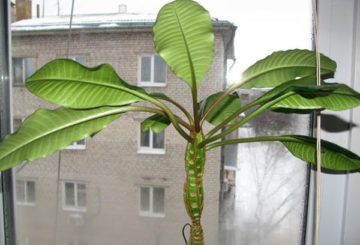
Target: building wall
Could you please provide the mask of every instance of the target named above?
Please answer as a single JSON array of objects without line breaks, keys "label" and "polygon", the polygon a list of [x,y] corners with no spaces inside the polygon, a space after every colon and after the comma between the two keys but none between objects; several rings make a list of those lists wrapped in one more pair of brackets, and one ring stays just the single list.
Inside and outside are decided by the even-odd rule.
[{"label": "building wall", "polygon": [[[185,179],[184,162],[185,140],[179,136],[171,125],[165,132],[165,154],[161,155],[141,154],[137,152],[138,144],[139,124],[148,114],[127,113],[93,138],[86,140],[86,150],[64,150],[45,159],[33,162],[18,170],[17,178],[36,180],[36,206],[18,206],[17,213],[20,240],[39,245],[62,244],[66,241],[79,241],[79,245],[145,244],[151,245],[180,244],[184,242],[181,233],[182,226],[189,221],[183,203],[183,184]],[[143,54],[155,54],[151,31],[86,34],[72,33],[69,55],[85,57],[87,66],[94,66],[103,63],[110,63],[124,80],[136,85],[138,80],[139,56]],[[13,57],[35,57],[35,68],[39,68],[52,59],[66,56],[68,35],[51,34],[53,35],[13,36]],[[208,152],[204,179],[205,203],[203,218],[207,244],[215,244],[217,240],[220,152],[218,148]],[[138,216],[139,186],[157,186],[165,188],[165,217],[159,218]],[[200,86],[199,100],[214,92],[222,90],[224,82],[224,45],[221,34],[217,32],[215,44],[215,57],[211,69]],[[78,181],[87,185],[87,210],[83,212],[63,211],[62,183],[67,180]],[[55,108],[55,106],[41,100],[28,92],[25,87],[14,87],[13,112],[14,118],[23,118],[40,107]],[[146,88],[148,92],[162,92],[184,105],[187,109],[191,109],[191,97],[190,88],[176,77],[168,67],[166,88]]]}]

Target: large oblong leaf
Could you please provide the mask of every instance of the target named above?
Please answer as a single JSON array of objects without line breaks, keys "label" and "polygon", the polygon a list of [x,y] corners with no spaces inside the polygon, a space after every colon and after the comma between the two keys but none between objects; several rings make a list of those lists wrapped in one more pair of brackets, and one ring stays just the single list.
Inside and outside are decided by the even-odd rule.
[{"label": "large oblong leaf", "polygon": [[[306,88],[302,91],[298,91],[294,94],[282,100],[270,107],[271,110],[282,112],[301,113],[306,113],[311,112],[314,110],[321,110],[326,109],[335,111],[344,110],[350,109],[360,105],[360,94],[346,85],[334,83],[330,84],[328,83],[318,87],[314,86],[311,88]],[[310,89],[313,91],[305,91]],[[327,88],[332,89],[327,91]]]},{"label": "large oblong leaf", "polygon": [[26,119],[16,133],[6,136],[4,140],[0,145],[0,171],[16,166],[25,160],[31,161],[45,157],[65,147],[74,142],[97,133],[121,115],[121,109],[114,107],[103,107],[89,110],[76,110],[64,108],[60,108],[55,110],[50,110],[40,109]]},{"label": "large oblong leaf", "polygon": [[[241,106],[241,101],[237,93],[234,93],[229,95],[218,104],[215,107],[206,118],[207,121],[215,126],[220,124],[221,123],[231,115],[237,111]],[[199,117],[202,118],[204,114],[208,111],[211,106],[223,93],[224,92],[220,92],[213,94],[208,97],[200,102],[200,104],[199,109],[200,107]],[[236,118],[235,118],[229,122],[229,124],[233,123],[238,119]]]},{"label": "large oblong leaf", "polygon": [[159,12],[155,24],[153,28],[155,45],[157,51],[162,57],[177,76],[185,81],[191,87],[197,86],[201,81],[210,68],[214,53],[214,37],[211,19],[209,13],[199,4],[191,0],[176,0],[165,5]]},{"label": "large oblong leaf", "polygon": [[[321,150],[322,168],[333,170],[355,170],[360,169],[360,157],[354,153],[333,143],[323,140],[322,139],[321,146]],[[316,139],[311,137],[305,136],[294,135],[290,136],[283,136],[277,137],[279,141],[283,143],[288,150],[295,156],[305,161],[309,162],[313,164],[316,163]]]},{"label": "large oblong leaf", "polygon": [[[281,112],[302,113],[308,113],[317,110],[327,109],[336,111],[350,109],[360,105],[360,94],[346,85],[344,84],[322,82],[322,85],[316,86],[316,77],[306,77],[306,78],[290,81],[282,84],[276,87],[257,99],[257,102],[271,105],[269,109]],[[274,101],[281,96],[285,96],[288,95],[288,96],[273,104]]]},{"label": "large oblong leaf", "polygon": [[[316,73],[316,56],[315,51],[294,49],[296,50],[278,51],[257,62],[244,71],[242,79],[240,82],[233,85],[235,88],[241,84],[240,87],[245,89],[254,88],[259,88],[274,87],[282,83],[299,78],[310,76]],[[325,55],[321,55],[321,73],[322,75],[335,73],[336,68],[336,63]]]},{"label": "large oblong leaf", "polygon": [[128,104],[143,100],[134,94],[141,94],[146,95],[146,92],[140,88],[126,83],[121,79],[110,65],[106,64],[91,68],[86,67],[70,59],[60,59],[49,62],[27,79],[26,84],[27,88],[33,93],[46,100],[59,105],[71,108],[91,108],[109,105],[123,105]]}]

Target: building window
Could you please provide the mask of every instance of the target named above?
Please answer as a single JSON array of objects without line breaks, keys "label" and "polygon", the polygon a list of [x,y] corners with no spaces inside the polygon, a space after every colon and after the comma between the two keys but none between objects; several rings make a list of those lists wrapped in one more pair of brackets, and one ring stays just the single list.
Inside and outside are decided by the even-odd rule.
[{"label": "building window", "polygon": [[159,133],[155,133],[150,129],[144,132],[143,132],[140,127],[139,148],[138,153],[160,154],[164,154],[165,152],[165,136],[164,131]]},{"label": "building window", "polygon": [[13,81],[14,85],[24,85],[25,83],[26,78],[27,78],[33,74],[34,72],[35,67],[34,66],[34,58],[14,58],[12,59],[13,63]]},{"label": "building window", "polygon": [[64,186],[63,205],[63,209],[65,210],[86,211],[86,185],[82,183],[68,182],[64,182]]},{"label": "building window", "polygon": [[35,205],[36,196],[35,193],[35,181],[23,180],[16,180],[16,196],[17,204],[24,205]]},{"label": "building window", "polygon": [[142,216],[160,217],[164,217],[165,216],[164,209],[164,203],[165,189],[160,187],[140,187],[139,194],[140,192],[139,205],[139,215]]},{"label": "building window", "polygon": [[142,86],[159,86],[161,87],[166,85],[166,65],[164,61],[160,56],[156,55],[150,55],[148,56],[141,56],[140,59],[139,80],[139,85]]},{"label": "building window", "polygon": [[66,149],[77,150],[82,150],[86,148],[86,143],[85,139],[82,139],[82,140],[75,142],[74,142],[70,145],[66,147]]}]

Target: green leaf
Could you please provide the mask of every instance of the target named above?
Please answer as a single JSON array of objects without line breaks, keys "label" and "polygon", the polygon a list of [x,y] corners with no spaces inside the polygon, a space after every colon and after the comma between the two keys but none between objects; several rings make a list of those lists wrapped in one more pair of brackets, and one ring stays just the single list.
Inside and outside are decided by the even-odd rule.
[{"label": "green leaf", "polygon": [[[343,84],[331,83],[333,84],[325,84],[319,87],[314,86],[312,89],[317,91],[296,91],[296,94],[288,97],[280,101],[269,108],[276,111],[286,112],[305,113],[310,112],[314,110],[321,110],[326,109],[335,111],[344,110],[350,109],[360,105],[360,94],[354,90],[347,86]],[[333,91],[326,90],[327,88]]]},{"label": "green leaf", "polygon": [[153,28],[155,45],[157,51],[163,58],[175,74],[186,82],[192,88],[200,83],[210,68],[212,63],[214,52],[214,37],[211,19],[209,13],[199,4],[191,0],[177,0],[167,4],[159,11],[156,22]]},{"label": "green leaf", "polygon": [[[210,123],[214,125],[218,125],[235,112],[241,107],[241,102],[239,96],[235,93],[229,95],[216,106],[210,113],[207,117],[206,120]],[[207,112],[210,107],[223,93],[224,92],[219,92],[209,96],[209,97],[200,102],[200,113],[199,117],[202,118],[203,115]],[[236,122],[237,118],[234,118],[233,120],[228,123],[230,124]]]},{"label": "green leaf", "polygon": [[50,110],[40,109],[26,119],[16,133],[6,136],[4,140],[0,145],[0,171],[16,166],[25,160],[31,161],[45,157],[55,152],[64,148],[70,144],[100,131],[116,119],[120,117],[121,108],[111,107],[103,107],[89,110],[76,110],[64,108],[60,108],[55,110]]},{"label": "green leaf", "polygon": [[282,99],[271,106],[270,109],[281,112],[302,113],[309,113],[315,110],[322,110],[327,109],[336,111],[350,109],[360,105],[360,94],[346,85],[335,83],[328,83],[322,82],[321,86],[314,85],[316,82],[316,78],[311,77],[301,79],[287,82],[278,86],[261,96],[257,101],[265,101],[264,105],[273,103],[279,97],[287,94],[288,96]]},{"label": "green leaf", "polygon": [[166,129],[170,124],[171,122],[168,118],[158,114],[154,114],[156,115],[153,115],[144,120],[141,124],[141,129],[142,131],[146,131],[150,128],[155,133],[159,133]]},{"label": "green leaf", "polygon": [[[214,143],[207,146],[206,149],[209,150],[216,147],[223,146],[231,144],[248,143],[254,142],[277,141],[281,142],[294,156],[300,159],[313,164],[316,164],[316,139],[311,137],[298,135],[289,135],[285,136],[271,136],[248,138],[243,138],[231,140],[227,140]],[[322,161],[321,166],[325,169],[341,171],[348,170],[356,170],[360,169],[360,157],[354,153],[346,149],[328,141],[322,140],[321,143],[321,157]]]},{"label": "green leaf", "polygon": [[[322,164],[321,166],[326,169],[333,170],[355,170],[360,169],[360,157],[354,153],[333,143],[323,140],[322,141],[321,146]],[[293,155],[305,161],[309,162],[313,164],[316,163],[316,139],[311,137],[303,136],[293,135],[291,136],[283,136],[277,137]]]},{"label": "green leaf", "polygon": [[[238,83],[234,84],[233,87],[239,86],[244,89],[255,88],[275,87],[282,83],[316,74],[316,56],[315,52],[308,50],[304,50],[294,49],[296,50],[278,51],[257,62],[246,70],[243,74],[242,80]],[[322,75],[335,73],[336,68],[336,63],[325,55],[321,55],[321,73]]]},{"label": "green leaf", "polygon": [[126,83],[121,79],[110,65],[106,64],[101,65],[91,68],[86,67],[72,60],[66,59],[59,59],[49,62],[27,79],[26,86],[31,92],[48,101],[63,106],[71,108],[91,108],[108,105],[110,106],[117,105],[123,105],[144,100],[135,95],[147,95],[143,89]]}]

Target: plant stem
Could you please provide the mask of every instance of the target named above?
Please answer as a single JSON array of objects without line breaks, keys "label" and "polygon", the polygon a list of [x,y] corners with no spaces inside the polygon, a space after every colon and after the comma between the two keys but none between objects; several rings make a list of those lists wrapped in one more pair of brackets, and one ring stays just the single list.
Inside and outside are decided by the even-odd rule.
[{"label": "plant stem", "polygon": [[188,111],[181,105],[175,101],[169,98],[158,97],[158,99],[163,99],[161,100],[167,101],[171,103],[177,107],[177,108],[181,110],[188,119],[191,124],[194,124],[194,120]]},{"label": "plant stem", "polygon": [[232,126],[228,129],[212,137],[206,139],[202,142],[199,145],[200,148],[205,146],[207,144],[223,137],[232,132],[261,113],[262,112],[267,109],[281,100],[294,94],[294,92],[289,92],[277,98],[266,103],[261,106],[244,118]]}]

